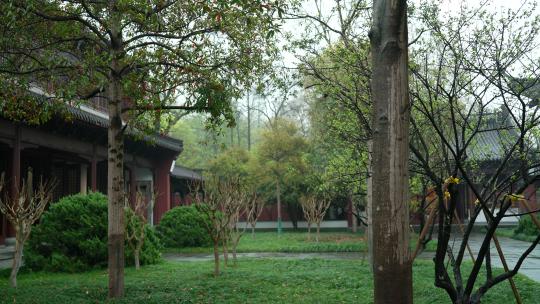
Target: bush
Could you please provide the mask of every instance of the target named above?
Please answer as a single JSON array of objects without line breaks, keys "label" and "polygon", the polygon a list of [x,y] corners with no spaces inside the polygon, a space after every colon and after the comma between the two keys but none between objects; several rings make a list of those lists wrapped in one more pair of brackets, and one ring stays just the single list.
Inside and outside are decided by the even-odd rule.
[{"label": "bush", "polygon": [[[514,231],[514,235],[533,236],[537,236],[540,232],[538,228],[532,220],[530,215],[525,215],[520,218],[518,225]],[[536,216],[540,219],[540,214]]]},{"label": "bush", "polygon": [[[99,193],[91,193],[87,195],[79,194],[62,198],[59,202],[52,204],[49,209],[43,215],[39,224],[34,227],[24,253],[25,266],[32,270],[78,272],[96,268],[107,267],[107,197]],[[160,253],[161,245],[152,228],[148,227],[146,240],[141,253],[141,264],[152,264],[160,260]],[[125,245],[126,253],[126,264],[133,264],[133,255],[129,247]]]},{"label": "bush", "polygon": [[208,219],[192,205],[193,206],[180,206],[172,209],[165,213],[156,229],[158,235],[164,246],[177,248],[182,247],[186,247],[207,246],[211,244],[210,238],[207,232],[205,221],[209,224]]}]

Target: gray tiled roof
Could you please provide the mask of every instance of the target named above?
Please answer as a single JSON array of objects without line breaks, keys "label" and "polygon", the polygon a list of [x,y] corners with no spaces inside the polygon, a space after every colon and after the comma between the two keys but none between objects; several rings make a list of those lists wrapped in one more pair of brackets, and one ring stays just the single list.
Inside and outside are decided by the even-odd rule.
[{"label": "gray tiled roof", "polygon": [[[108,128],[109,124],[108,119],[85,110],[79,107],[70,107],[69,110],[77,119],[103,128]],[[158,135],[154,135],[152,136],[144,136],[144,140],[151,142],[155,142],[155,144],[161,147],[177,152],[182,152],[183,148],[183,144],[182,140],[176,139],[168,136]],[[134,131],[127,131],[133,135]]]},{"label": "gray tiled roof", "polygon": [[517,140],[519,135],[515,128],[509,119],[504,119],[501,113],[492,113],[487,115],[485,124],[475,136],[467,152],[468,156],[472,159],[481,161],[486,160],[497,160],[503,158],[507,152]]},{"label": "gray tiled roof", "polygon": [[174,177],[186,179],[197,180],[203,180],[201,170],[197,170],[177,165],[176,165],[171,173],[172,176]]}]

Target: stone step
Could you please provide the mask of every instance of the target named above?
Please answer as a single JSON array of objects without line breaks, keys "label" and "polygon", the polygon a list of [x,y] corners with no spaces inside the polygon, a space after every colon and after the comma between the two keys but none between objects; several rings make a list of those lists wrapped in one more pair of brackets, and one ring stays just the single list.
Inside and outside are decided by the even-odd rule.
[{"label": "stone step", "polygon": [[14,250],[15,252],[14,246],[0,246],[0,261],[3,260],[9,260],[13,258]]}]

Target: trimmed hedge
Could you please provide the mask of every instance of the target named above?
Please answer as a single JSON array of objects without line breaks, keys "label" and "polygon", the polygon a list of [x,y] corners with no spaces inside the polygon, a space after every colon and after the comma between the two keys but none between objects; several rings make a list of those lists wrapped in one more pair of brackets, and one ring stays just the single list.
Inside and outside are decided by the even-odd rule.
[{"label": "trimmed hedge", "polygon": [[[25,248],[24,257],[25,267],[34,270],[73,272],[78,272],[96,268],[103,268],[107,266],[107,197],[100,193],[91,193],[87,195],[78,194],[62,198],[59,202],[52,204],[49,209],[43,215],[39,224],[34,227],[29,240]],[[141,254],[141,264],[151,264],[156,263],[161,259],[160,255],[161,245],[152,228],[147,226],[147,236]],[[126,264],[133,264],[133,254],[126,244]]]},{"label": "trimmed hedge", "polygon": [[206,229],[205,221],[209,221],[206,217],[192,205],[193,206],[179,206],[172,209],[165,213],[160,222],[156,227],[156,231],[161,241],[165,247],[175,248],[186,247],[208,246],[212,243]]}]

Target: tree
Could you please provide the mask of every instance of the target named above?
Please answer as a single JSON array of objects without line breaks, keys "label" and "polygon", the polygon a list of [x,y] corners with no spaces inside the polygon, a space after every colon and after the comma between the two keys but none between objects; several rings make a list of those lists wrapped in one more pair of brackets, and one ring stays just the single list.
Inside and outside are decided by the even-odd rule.
[{"label": "tree", "polygon": [[293,122],[283,119],[278,119],[272,122],[273,127],[264,131],[261,136],[261,141],[257,148],[257,161],[272,178],[271,182],[274,188],[274,192],[277,203],[278,225],[278,233],[282,233],[282,220],[281,216],[282,190],[284,184],[287,179],[292,179],[299,177],[298,173],[303,171],[305,166],[302,157],[306,144],[305,139],[298,133],[298,129]]},{"label": "tree", "polygon": [[[17,288],[17,276],[19,269],[22,264],[22,258],[24,245],[31,233],[32,226],[42,215],[46,207],[52,200],[52,195],[57,182],[51,181],[46,181],[40,180],[38,188],[34,190],[33,185],[33,174],[31,168],[27,174],[27,179],[22,181],[20,188],[16,187],[14,196],[10,197],[6,196],[4,200],[0,199],[0,211],[6,215],[7,219],[11,222],[15,229],[16,237],[15,251],[13,261],[12,268],[9,280],[12,287]],[[0,180],[0,193],[4,186],[4,174],[2,173]]]},{"label": "tree", "polygon": [[140,254],[146,238],[146,228],[147,220],[145,214],[148,209],[148,204],[144,195],[139,191],[137,191],[134,196],[135,200],[132,202],[127,204],[125,213],[126,219],[126,240],[128,244],[133,252],[136,271],[140,269]]},{"label": "tree", "polygon": [[255,229],[257,221],[261,214],[264,209],[265,201],[261,199],[260,195],[254,192],[252,197],[248,201],[248,205],[246,206],[245,219],[247,223],[251,226],[251,230],[252,238],[255,238]]},{"label": "tree", "polygon": [[309,196],[304,196],[300,199],[300,203],[302,207],[305,217],[308,223],[308,240],[310,240],[311,225],[314,224],[317,226],[316,235],[316,242],[319,243],[320,231],[320,225],[330,205],[331,201],[330,199],[320,199],[312,195],[307,195]]},{"label": "tree", "polygon": [[213,121],[235,120],[229,103],[250,76],[258,71],[267,56],[273,53],[273,34],[276,30],[274,14],[281,11],[283,2],[242,1],[233,3],[229,1],[202,2],[198,1],[87,1],[83,0],[69,1],[28,0],[2,2],[2,23],[1,59],[2,86],[25,92],[32,86],[40,86],[49,89],[42,97],[60,103],[76,104],[81,100],[98,96],[107,99],[109,116],[108,139],[109,253],[109,297],[121,297],[124,293],[124,222],[123,185],[124,136],[126,128],[155,130],[156,123],[166,110],[209,112]]},{"label": "tree", "polygon": [[350,211],[356,220],[363,223],[367,222],[365,216],[359,212],[365,209],[367,179],[369,175],[369,159],[367,143],[373,138],[370,118],[372,101],[370,84],[371,76],[371,67],[369,47],[367,36],[371,18],[371,8],[367,1],[345,0],[327,1],[323,4],[317,0],[309,1],[312,5],[301,7],[296,11],[286,14],[291,18],[298,20],[303,29],[302,36],[293,40],[291,47],[300,61],[299,68],[303,78],[303,82],[309,107],[310,139],[310,162],[317,167],[321,188],[336,199],[348,201]]},{"label": "tree", "polygon": [[192,193],[195,193],[196,208],[208,219],[205,223],[207,231],[213,243],[214,257],[214,277],[220,275],[219,252],[219,247],[220,241],[223,245],[225,266],[227,265],[228,255],[228,241],[230,240],[233,222],[237,219],[238,210],[241,210],[244,202],[242,196],[244,195],[237,180],[230,179],[226,180],[212,174],[206,178],[203,184],[195,184]]},{"label": "tree", "polygon": [[[525,199],[526,189],[539,177],[538,146],[534,137],[539,125],[539,109],[530,103],[536,98],[533,88],[538,84],[538,61],[533,53],[538,37],[538,22],[531,14],[532,9],[506,12],[502,15],[491,13],[483,7],[471,8],[462,6],[458,16],[443,15],[437,5],[423,9],[420,21],[431,34],[415,48],[411,93],[413,110],[411,150],[413,154],[413,167],[428,178],[436,195],[436,221],[438,225],[438,241],[435,259],[435,285],[445,290],[453,303],[479,303],[489,289],[505,280],[509,282],[518,303],[521,299],[512,278],[519,270],[524,260],[540,241],[540,235],[520,257],[512,269],[507,264],[496,234],[502,218],[515,215],[509,209]],[[467,204],[468,200],[460,196],[458,189],[469,188],[476,198],[475,206],[470,206],[470,215],[461,240],[454,249],[451,234],[458,204]],[[462,272],[462,264],[468,250],[469,237],[481,213],[487,220],[481,247],[476,255],[472,255],[473,266],[471,271]],[[504,269],[503,274],[495,275],[492,270],[490,246],[493,242]],[[487,275],[485,281],[479,283],[479,274],[483,267]],[[492,138],[493,142],[486,146],[486,138]],[[524,215],[532,214],[536,210],[527,210]],[[473,19],[477,20],[474,25],[469,22]]]},{"label": "tree", "polygon": [[373,25],[370,32],[372,59],[372,75],[371,90],[373,99],[372,120],[373,135],[372,178],[372,197],[371,208],[373,237],[372,242],[375,303],[392,303],[399,299],[400,303],[412,303],[412,264],[409,257],[408,158],[409,103],[408,96],[408,51],[407,4],[405,0],[396,1],[376,0],[373,4]]}]

